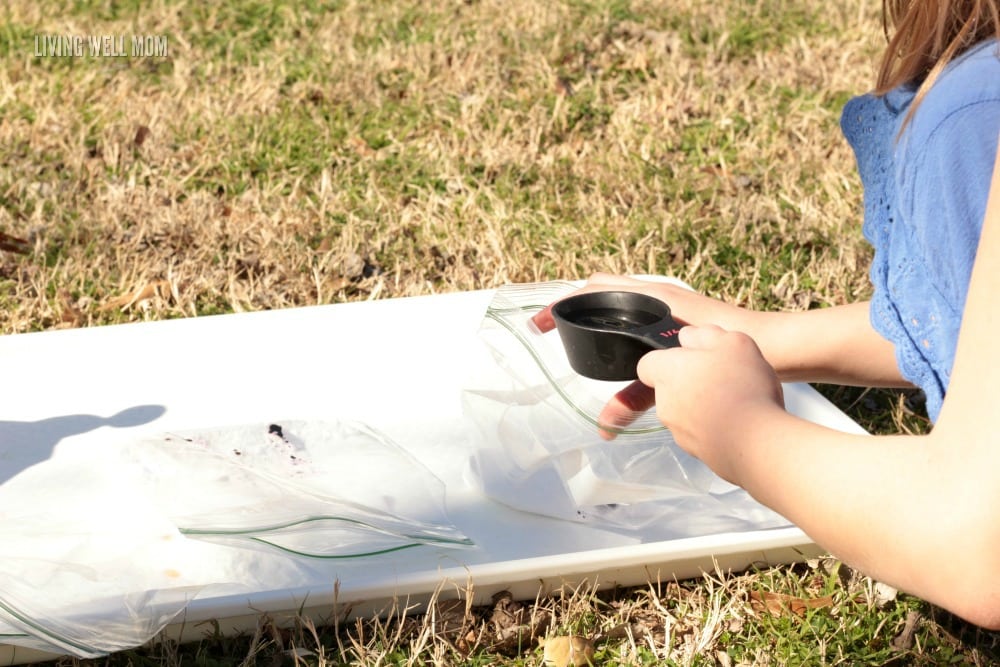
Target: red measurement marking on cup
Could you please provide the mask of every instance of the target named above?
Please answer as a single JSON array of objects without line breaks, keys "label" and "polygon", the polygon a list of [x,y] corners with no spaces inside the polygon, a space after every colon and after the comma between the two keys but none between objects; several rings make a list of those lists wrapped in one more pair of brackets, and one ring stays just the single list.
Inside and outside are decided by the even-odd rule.
[{"label": "red measurement marking on cup", "polygon": [[659,332],[659,335],[668,338],[675,336],[679,333],[679,329],[672,329],[664,332]]}]

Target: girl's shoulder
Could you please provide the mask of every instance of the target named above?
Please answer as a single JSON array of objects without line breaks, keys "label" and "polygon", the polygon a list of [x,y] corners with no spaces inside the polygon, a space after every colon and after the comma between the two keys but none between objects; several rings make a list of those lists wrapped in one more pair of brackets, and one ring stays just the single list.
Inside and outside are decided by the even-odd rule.
[{"label": "girl's shoulder", "polygon": [[[938,163],[940,169],[950,170],[956,165],[975,172],[990,173],[997,147],[997,138],[1000,133],[1000,41],[990,40],[972,48],[948,65],[930,87],[912,115],[896,148],[897,179],[919,189],[931,184],[921,182],[920,175],[934,175],[934,170],[925,168],[929,164]],[[951,173],[951,178],[961,177],[958,173]]]},{"label": "girl's shoulder", "polygon": [[[914,136],[930,136],[944,123],[956,116],[966,118],[973,117],[982,110],[1000,108],[1000,41],[991,39],[972,48],[954,60],[944,69],[925,95],[913,117],[911,131]],[[994,115],[992,111],[986,115]]]}]

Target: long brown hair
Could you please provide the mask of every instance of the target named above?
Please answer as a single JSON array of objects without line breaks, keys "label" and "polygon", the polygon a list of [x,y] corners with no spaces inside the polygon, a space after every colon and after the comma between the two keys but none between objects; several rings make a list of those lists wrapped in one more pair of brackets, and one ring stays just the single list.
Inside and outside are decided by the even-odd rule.
[{"label": "long brown hair", "polygon": [[971,47],[992,37],[1000,38],[1000,0],[883,0],[883,28],[888,44],[881,62],[876,83],[876,94],[884,94],[902,84],[911,84],[919,86],[909,117],[943,68],[952,60]]}]

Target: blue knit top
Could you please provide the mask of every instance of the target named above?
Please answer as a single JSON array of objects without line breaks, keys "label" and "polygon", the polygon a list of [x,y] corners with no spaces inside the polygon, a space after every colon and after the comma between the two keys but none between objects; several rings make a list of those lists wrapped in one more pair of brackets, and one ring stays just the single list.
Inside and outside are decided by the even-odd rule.
[{"label": "blue knit top", "polygon": [[864,191],[864,234],[875,250],[870,275],[874,289],[871,306],[871,323],[877,331],[894,344],[898,366],[904,378],[925,390],[929,418],[936,421],[948,387],[965,300],[982,225],[1000,130],[1000,45],[994,39],[976,46],[948,65],[930,89],[901,135],[900,129],[916,91],[907,85],[880,97],[870,94],[855,98],[845,106],[841,120],[843,132],[854,150]]}]

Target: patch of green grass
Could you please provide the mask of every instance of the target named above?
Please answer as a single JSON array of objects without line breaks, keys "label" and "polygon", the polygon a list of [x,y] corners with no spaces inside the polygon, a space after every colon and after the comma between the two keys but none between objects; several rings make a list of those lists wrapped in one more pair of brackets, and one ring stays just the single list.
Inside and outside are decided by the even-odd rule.
[{"label": "patch of green grass", "polygon": [[344,3],[339,1],[312,0],[305,2],[267,2],[252,0],[248,2],[231,1],[218,3],[189,5],[183,16],[183,21],[178,30],[188,42],[211,62],[220,61],[251,65],[266,61],[274,55],[273,48],[277,43],[285,43],[289,49],[308,48],[316,26],[325,14],[337,11]]},{"label": "patch of green grass", "polygon": [[367,11],[362,29],[351,35],[352,44],[358,51],[363,52],[374,50],[387,43],[402,45],[409,45],[433,42],[442,23],[448,20],[448,14],[454,13],[453,8],[445,5],[425,7],[414,5],[399,5],[381,0],[372,5]]},{"label": "patch of green grass", "polygon": [[36,32],[29,26],[9,20],[5,20],[0,25],[0,58],[19,58],[34,52],[34,39]]},{"label": "patch of green grass", "polygon": [[723,16],[709,12],[706,7],[698,7],[694,10],[650,11],[650,18],[659,17],[663,25],[677,32],[693,56],[703,55],[706,50],[717,51],[721,58],[739,60],[748,59],[761,52],[780,48],[788,44],[789,40],[802,35],[815,36],[835,33],[836,29],[827,19],[826,10],[816,5],[783,2],[779,0],[757,0],[743,3]]}]

